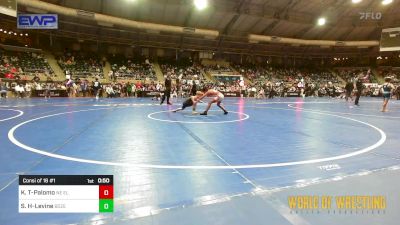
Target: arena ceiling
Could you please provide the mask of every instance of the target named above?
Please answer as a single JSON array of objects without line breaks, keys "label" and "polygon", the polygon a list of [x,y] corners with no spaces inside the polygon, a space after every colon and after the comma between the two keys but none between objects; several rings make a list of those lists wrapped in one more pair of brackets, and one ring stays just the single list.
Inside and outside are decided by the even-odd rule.
[{"label": "arena ceiling", "polygon": [[[209,6],[201,11],[196,9],[193,4],[193,0],[87,0],[83,1],[71,0],[42,0],[46,2],[63,6],[93,12],[139,21],[170,25],[218,30],[221,36],[213,40],[187,35],[149,32],[116,27],[101,27],[96,24],[76,18],[61,17],[61,24],[59,33],[65,36],[72,35],[79,38],[101,38],[103,42],[108,39],[127,44],[184,49],[206,50],[245,53],[267,51],[272,54],[284,51],[286,46],[271,44],[249,44],[247,34],[257,34],[305,39],[318,39],[343,41],[364,40],[379,40],[382,28],[400,26],[400,1],[394,0],[390,5],[382,5],[382,0],[364,0],[357,4],[353,4],[351,0],[208,0]],[[332,53],[345,52],[348,50],[339,48],[322,49],[317,47],[296,46],[295,52],[325,52]],[[326,17],[327,23],[323,26],[317,26],[316,22],[319,17]],[[35,12],[35,10],[28,7],[22,7],[18,10],[29,12]],[[368,13],[369,17],[361,19],[362,13]],[[363,50],[357,49],[358,53],[372,50]],[[294,46],[289,46],[291,50]]]}]

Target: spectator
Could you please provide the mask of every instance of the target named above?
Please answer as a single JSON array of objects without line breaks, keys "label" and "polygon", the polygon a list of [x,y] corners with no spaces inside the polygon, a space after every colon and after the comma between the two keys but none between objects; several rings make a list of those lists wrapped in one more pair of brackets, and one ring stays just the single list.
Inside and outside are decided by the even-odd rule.
[{"label": "spectator", "polygon": [[7,94],[8,89],[5,83],[0,80],[0,98],[4,98],[2,97],[6,98],[8,97]]},{"label": "spectator", "polygon": [[25,87],[26,97],[31,97],[32,87],[32,85],[28,82],[26,82]]},{"label": "spectator", "polygon": [[25,92],[24,87],[20,84],[18,82],[14,89],[16,93],[16,96],[19,98],[23,98],[25,96],[24,93]]},{"label": "spectator", "polygon": [[113,87],[111,85],[107,85],[106,88],[107,98],[113,98],[115,97],[115,93]]}]

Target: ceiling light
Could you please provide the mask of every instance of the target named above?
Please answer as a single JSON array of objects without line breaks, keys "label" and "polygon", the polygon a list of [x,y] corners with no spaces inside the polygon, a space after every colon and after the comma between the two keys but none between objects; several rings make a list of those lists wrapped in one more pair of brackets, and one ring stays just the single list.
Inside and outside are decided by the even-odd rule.
[{"label": "ceiling light", "polygon": [[382,3],[383,5],[387,5],[393,2],[393,0],[383,0]]},{"label": "ceiling light", "polygon": [[356,4],[361,2],[363,0],[352,0],[352,3]]},{"label": "ceiling light", "polygon": [[0,32],[4,31],[2,30],[4,29],[0,29]]},{"label": "ceiling light", "polygon": [[28,33],[24,34],[27,36],[28,36]]},{"label": "ceiling light", "polygon": [[17,33],[14,33],[14,35],[17,35]]},{"label": "ceiling light", "polygon": [[326,19],[322,17],[320,18],[319,18],[317,23],[320,27],[321,26],[325,25],[326,21]]},{"label": "ceiling light", "polygon": [[21,36],[23,36],[22,32],[20,35]]},{"label": "ceiling light", "polygon": [[195,6],[198,10],[202,10],[206,8],[207,8],[208,4],[208,0],[194,0],[194,4]]}]

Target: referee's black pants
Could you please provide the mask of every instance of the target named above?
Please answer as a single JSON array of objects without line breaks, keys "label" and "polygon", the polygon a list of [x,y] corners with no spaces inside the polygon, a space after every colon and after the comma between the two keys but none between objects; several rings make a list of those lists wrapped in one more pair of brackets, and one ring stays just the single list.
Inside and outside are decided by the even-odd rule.
[{"label": "referee's black pants", "polygon": [[167,101],[167,104],[171,104],[170,101],[171,90],[170,89],[166,89],[164,92],[164,96],[163,94],[162,99],[160,105],[161,103],[162,105],[165,100],[166,97]]},{"label": "referee's black pants", "polygon": [[361,96],[361,91],[357,91],[355,101],[355,105],[359,105],[359,100]]}]

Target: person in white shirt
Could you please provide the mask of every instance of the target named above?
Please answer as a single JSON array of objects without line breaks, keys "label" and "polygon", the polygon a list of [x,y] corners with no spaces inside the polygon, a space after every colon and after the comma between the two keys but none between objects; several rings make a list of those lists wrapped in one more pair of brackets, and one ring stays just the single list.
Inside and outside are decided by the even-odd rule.
[{"label": "person in white shirt", "polygon": [[114,97],[115,93],[111,85],[108,85],[106,88],[107,97],[110,98]]},{"label": "person in white shirt", "polygon": [[299,85],[297,85],[300,90],[300,96],[304,98],[305,96],[304,91],[305,83],[304,85],[304,80],[302,77],[301,79],[298,84]]},{"label": "person in white shirt", "polygon": [[161,90],[162,86],[159,81],[156,86],[156,90],[159,91]]},{"label": "person in white shirt", "polygon": [[132,95],[133,97],[137,97],[137,94],[136,89],[137,89],[135,84],[132,84]]},{"label": "person in white shirt", "polygon": [[42,90],[42,85],[41,87],[40,83],[35,83],[35,90]]},{"label": "person in white shirt", "polygon": [[26,83],[25,86],[25,88],[26,96],[29,97],[31,96],[31,93],[32,87],[30,83]]},{"label": "person in white shirt", "polygon": [[171,96],[171,98],[177,98],[178,97],[177,90],[176,88],[173,88]]},{"label": "person in white shirt", "polygon": [[251,89],[251,94],[255,99],[257,96],[257,91],[256,87],[253,86]]},{"label": "person in white shirt", "polygon": [[111,70],[110,70],[108,74],[110,80],[114,80],[113,77],[114,72]]},{"label": "person in white shirt", "polygon": [[240,97],[242,97],[243,99],[246,89],[246,88],[243,77],[240,77],[239,86],[240,86],[241,94],[240,92]]},{"label": "person in white shirt", "polygon": [[19,84],[18,83],[15,87],[15,91],[17,95],[18,98],[22,98],[24,97],[24,93],[25,91],[23,86]]},{"label": "person in white shirt", "polygon": [[265,99],[266,98],[264,88],[260,87],[260,89],[257,96],[258,99]]}]

